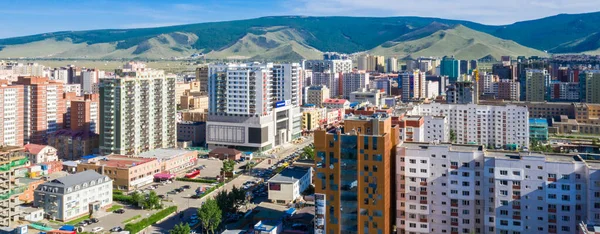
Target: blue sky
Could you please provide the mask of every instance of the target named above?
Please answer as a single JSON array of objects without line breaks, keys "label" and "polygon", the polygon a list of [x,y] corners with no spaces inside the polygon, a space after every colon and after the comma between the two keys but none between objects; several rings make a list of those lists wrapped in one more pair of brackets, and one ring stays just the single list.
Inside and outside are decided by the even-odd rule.
[{"label": "blue sky", "polygon": [[300,15],[323,16],[335,15],[356,16],[422,16],[469,20],[486,24],[498,25],[539,18],[562,13],[576,13],[600,11],[598,0],[424,0],[200,0],[196,1],[186,0],[146,0],[142,1],[124,0],[1,0],[0,5],[0,38],[19,36],[55,31],[115,28],[128,28],[151,27],[204,22],[221,21],[279,15]]}]

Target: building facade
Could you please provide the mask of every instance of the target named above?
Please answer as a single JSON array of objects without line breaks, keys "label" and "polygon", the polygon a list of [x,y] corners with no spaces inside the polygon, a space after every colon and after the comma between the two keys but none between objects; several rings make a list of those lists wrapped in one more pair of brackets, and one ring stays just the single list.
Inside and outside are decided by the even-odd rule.
[{"label": "building facade", "polygon": [[586,71],[581,74],[579,79],[581,87],[582,96],[582,100],[588,103],[600,103],[600,70],[589,70],[591,71]]},{"label": "building facade", "polygon": [[14,177],[16,171],[21,169],[30,165],[26,153],[24,153],[22,147],[10,146],[0,148],[0,208],[0,226],[6,227],[14,225],[19,219],[21,212],[19,206],[21,202],[18,197],[21,194],[27,189],[27,186],[18,183],[18,182]]},{"label": "building facade", "polygon": [[508,145],[517,145],[521,147],[529,147],[529,112],[526,106],[521,106],[509,105],[501,106],[466,104],[447,104],[433,103],[419,105],[409,112],[413,115],[423,115],[444,116],[448,118],[450,129],[455,135],[455,142],[461,144],[467,144],[472,143],[483,144],[489,147],[498,148],[502,148]]},{"label": "building facade", "polygon": [[547,99],[549,83],[550,83],[550,76],[547,70],[528,69],[526,72],[526,78],[525,76],[526,84],[526,93],[525,100],[527,101],[542,102],[549,99]]},{"label": "building facade", "polygon": [[357,71],[353,72],[343,73],[340,78],[341,86],[341,90],[340,92],[343,98],[349,98],[351,93],[362,89],[367,87],[370,82],[369,73],[362,71]]},{"label": "building facade", "polygon": [[184,121],[177,123],[177,141],[191,141],[192,146],[204,146],[206,143],[206,122],[199,122]]},{"label": "building facade", "polygon": [[94,171],[83,171],[78,173],[55,179],[38,186],[34,193],[34,206],[39,207],[44,209],[45,216],[50,219],[54,219],[63,221],[67,221],[75,219],[85,215],[92,214],[110,206],[112,202],[113,181],[107,176],[102,175]]},{"label": "building facade", "polygon": [[395,215],[389,207],[392,207],[394,197],[391,180],[387,179],[394,175],[393,166],[396,155],[396,146],[399,142],[398,137],[398,128],[392,125],[391,118],[383,115],[369,117],[352,117],[346,119],[342,128],[334,128],[330,130],[321,130],[315,131],[315,197],[326,197],[317,201],[318,205],[323,210],[318,210],[316,223],[323,229],[324,233],[391,233]]},{"label": "building facade", "polygon": [[5,146],[20,146],[24,144],[24,116],[25,110],[24,87],[20,85],[16,85],[0,84],[0,110],[0,119],[4,120],[0,122],[0,145]]},{"label": "building facade", "polygon": [[317,107],[322,107],[322,104],[325,100],[330,98],[330,92],[329,88],[326,87],[328,86],[310,86],[307,91],[307,95],[305,104],[311,104],[316,106]]},{"label": "building facade", "polygon": [[312,172],[313,168],[292,167],[288,167],[270,179],[268,181],[268,198],[271,202],[276,203],[280,203],[287,204],[292,202],[296,200],[301,197],[301,193],[305,191],[312,183],[312,178],[313,174]]},{"label": "building facade", "polygon": [[176,147],[176,108],[174,92],[175,88],[175,78],[171,78],[164,75],[164,71],[139,68],[135,70],[128,69],[116,70],[119,77],[101,79],[100,86],[100,130],[100,151],[104,154],[112,153],[132,155],[158,148]]},{"label": "building facade", "polygon": [[109,177],[112,181],[112,188],[125,191],[132,191],[152,182],[155,174],[159,173],[161,170],[161,165],[159,161],[154,158],[142,158],[133,156],[117,155],[112,154],[107,156],[96,157],[85,162],[78,164],[76,169],[78,173],[90,170]]},{"label": "building facade", "polygon": [[452,104],[478,104],[478,93],[476,90],[476,84],[470,81],[458,81],[450,85],[446,91],[446,99],[447,103]]}]

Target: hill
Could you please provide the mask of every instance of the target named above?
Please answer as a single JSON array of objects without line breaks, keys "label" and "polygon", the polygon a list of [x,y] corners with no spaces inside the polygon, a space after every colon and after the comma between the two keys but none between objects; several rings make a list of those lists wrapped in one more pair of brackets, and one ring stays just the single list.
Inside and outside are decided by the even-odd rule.
[{"label": "hill", "polygon": [[518,44],[512,41],[505,40],[459,25],[452,27],[447,27],[436,25],[435,27],[440,29],[427,36],[414,38],[410,37],[407,38],[403,37],[396,41],[384,44],[373,49],[369,53],[374,54],[388,56],[395,56],[400,58],[409,57],[431,56],[448,55],[452,55],[459,59],[479,59],[488,56],[498,59],[503,55],[510,55],[512,56],[525,55],[548,56],[544,52],[526,47]]},{"label": "hill", "polygon": [[[598,43],[588,43],[592,34],[600,32],[600,13],[586,13],[588,14],[560,15],[502,26],[492,26],[466,21],[419,17],[313,17],[291,16],[266,17],[244,20],[194,24],[152,28],[128,29],[116,29],[54,32],[21,37],[0,39],[0,57],[87,58],[146,58],[155,59],[177,57],[188,57],[195,53],[205,54],[208,58],[221,59],[281,59],[314,58],[319,57],[322,51],[333,51],[345,53],[352,53],[366,51],[387,51],[382,48],[392,48],[397,52],[404,51],[408,54],[433,54],[440,56],[452,53],[473,59],[481,55],[491,54],[495,56],[503,51],[507,51],[515,55],[537,55],[539,51],[526,49],[522,46],[553,52],[572,53],[600,50]],[[470,29],[469,35],[456,35],[457,25],[462,25],[460,30]],[[469,46],[458,51],[454,44]],[[493,40],[490,36],[513,41]],[[463,41],[469,38],[474,39],[472,44]]]}]

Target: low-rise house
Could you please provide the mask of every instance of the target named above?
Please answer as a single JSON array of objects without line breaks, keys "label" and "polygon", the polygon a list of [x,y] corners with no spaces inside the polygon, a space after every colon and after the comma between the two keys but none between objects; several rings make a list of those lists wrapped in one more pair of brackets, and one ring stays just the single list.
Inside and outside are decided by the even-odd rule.
[{"label": "low-rise house", "polygon": [[229,148],[217,148],[209,152],[209,157],[217,158],[221,160],[229,159],[230,160],[240,160],[242,155],[242,152],[235,149]]},{"label": "low-rise house", "polygon": [[289,203],[301,197],[301,193],[309,187],[312,183],[312,168],[294,167],[288,167],[275,176],[268,180],[268,197],[271,202],[278,203]]},{"label": "low-rise house", "polygon": [[55,179],[38,186],[34,193],[34,207],[43,208],[46,218],[64,221],[72,220],[91,213],[97,212],[111,205],[112,201],[113,181],[107,176],[103,175],[91,170],[87,170],[75,174]]},{"label": "low-rise house", "polygon": [[175,173],[186,169],[190,167],[195,165],[198,158],[198,152],[194,151],[178,149],[156,149],[139,154],[139,157],[144,158],[156,159],[161,165],[161,172]]},{"label": "low-rise house", "polygon": [[130,191],[147,184],[152,183],[155,174],[159,173],[161,170],[161,164],[155,158],[143,158],[131,156],[119,155],[112,154],[107,156],[97,157],[88,160],[77,165],[77,171],[80,172],[88,170],[93,170],[112,179],[114,188],[119,190]]},{"label": "low-rise house", "polygon": [[48,145],[30,144],[26,144],[24,147],[25,151],[27,154],[31,163],[36,164],[38,164],[48,162],[58,161],[57,150],[53,147]]}]

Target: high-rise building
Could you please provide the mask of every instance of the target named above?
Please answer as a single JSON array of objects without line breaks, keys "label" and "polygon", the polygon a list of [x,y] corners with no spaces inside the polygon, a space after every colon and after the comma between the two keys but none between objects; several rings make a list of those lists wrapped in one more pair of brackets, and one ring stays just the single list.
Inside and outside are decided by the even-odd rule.
[{"label": "high-rise building", "polygon": [[440,82],[436,81],[427,80],[425,84],[425,97],[423,98],[427,98],[434,99],[440,95],[439,87],[439,83]]},{"label": "high-rise building", "polygon": [[421,71],[417,69],[412,72],[402,73],[397,76],[401,80],[402,86],[402,93],[401,97],[403,102],[407,102],[413,100],[424,98],[426,93],[425,86],[426,77],[425,73]]},{"label": "high-rise building", "polygon": [[500,81],[493,84],[498,88],[493,90],[497,90],[497,98],[499,99],[513,101],[519,101],[520,99],[520,83],[516,81],[508,80],[500,80]]},{"label": "high-rise building", "polygon": [[579,79],[581,88],[580,92],[583,100],[588,103],[600,103],[600,70],[589,70],[591,71],[586,71],[581,74]]},{"label": "high-rise building", "polygon": [[367,54],[362,54],[358,56],[357,61],[357,69],[359,70],[368,71],[368,59],[369,55]]},{"label": "high-rise building", "polygon": [[378,107],[383,105],[382,101],[383,93],[381,90],[375,89],[371,89],[369,90],[365,88],[362,89],[357,91],[352,92],[350,95],[350,102],[355,102],[362,103],[367,102]]},{"label": "high-rise building", "polygon": [[63,115],[66,111],[65,102],[63,96],[63,83],[52,81],[44,77],[19,77],[17,82],[13,83],[24,87],[23,97],[24,95],[24,127],[23,131],[24,135],[24,143],[46,144],[48,135],[62,128],[63,124]]},{"label": "high-rise building", "polygon": [[482,144],[496,148],[501,148],[509,146],[514,146],[529,147],[529,112],[526,106],[522,106],[510,105],[502,106],[467,104],[448,104],[433,103],[429,104],[423,104],[415,106],[408,114],[417,115],[445,116],[449,119],[448,123],[456,138],[455,142],[459,144],[466,144],[473,143]]},{"label": "high-rise building", "polygon": [[447,76],[449,79],[449,83],[451,84],[457,81],[459,76],[460,76],[460,62],[454,58],[452,57],[445,57],[441,60],[440,67],[440,75],[443,76]]},{"label": "high-rise building", "polygon": [[70,107],[70,129],[74,131],[80,131],[89,132],[97,134],[99,133],[98,125],[100,116],[99,98],[99,94],[85,94],[83,100],[72,100]]},{"label": "high-rise building", "polygon": [[326,87],[328,86],[310,86],[307,91],[307,102],[304,104],[311,104],[316,106],[317,107],[322,107],[322,104],[325,100],[330,98],[330,92],[329,88]]},{"label": "high-rise building", "polygon": [[301,114],[299,108],[301,98],[299,94],[300,90],[301,71],[298,64],[271,64],[247,63],[249,64],[209,64],[209,114],[207,124],[207,143],[210,148],[226,146],[244,149],[265,150],[290,141],[300,136],[301,130]]},{"label": "high-rise building", "polygon": [[530,101],[541,102],[547,100],[548,90],[549,85],[550,81],[550,76],[546,70],[528,69],[526,72],[526,101]]},{"label": "high-rise building", "polygon": [[0,226],[5,227],[13,226],[16,222],[20,220],[21,213],[20,206],[21,203],[18,197],[18,195],[23,193],[27,188],[27,186],[19,185],[18,179],[15,179],[15,171],[24,167],[29,166],[29,163],[27,155],[24,151],[23,147],[19,146],[0,147],[0,205],[1,209],[0,216]]},{"label": "high-rise building", "polygon": [[335,98],[341,97],[343,94],[342,95],[343,88],[340,81],[340,77],[341,77],[340,73],[333,73],[326,71],[328,72],[313,72],[312,75],[312,80],[311,85],[314,86],[327,86],[330,90],[330,97]]},{"label": "high-rise building", "polygon": [[478,95],[476,89],[476,83],[469,81],[457,81],[449,86],[446,92],[446,99],[447,103],[452,104],[478,104]]},{"label": "high-rise building", "polygon": [[350,97],[350,93],[360,90],[367,87],[370,82],[369,73],[362,71],[356,71],[352,72],[342,73],[340,77],[341,89],[340,93],[342,94],[342,97],[346,99]]},{"label": "high-rise building", "polygon": [[389,57],[387,60],[386,65],[386,69],[385,71],[389,73],[393,73],[398,72],[398,63],[397,58],[393,57]]},{"label": "high-rise building", "polygon": [[469,74],[470,66],[470,64],[468,60],[459,60],[460,66],[460,75],[467,74]]},{"label": "high-rise building", "polygon": [[204,93],[208,92],[208,65],[204,65],[197,67],[195,71],[196,81],[200,82],[200,87],[198,91]]},{"label": "high-rise building", "polygon": [[0,111],[0,119],[4,120],[0,122],[0,146],[22,146],[24,143],[24,106],[25,108],[24,99],[24,89],[22,85],[14,85],[10,86],[6,84],[0,84]]},{"label": "high-rise building", "polygon": [[102,154],[114,154],[133,155],[159,148],[176,147],[176,105],[174,94],[176,81],[174,77],[166,77],[163,70],[154,70],[146,68],[143,64],[135,63],[130,63],[123,66],[123,69],[116,70],[117,77],[101,79],[100,84],[100,130],[100,150]]},{"label": "high-rise building", "polygon": [[553,233],[564,234],[577,233],[577,224],[584,220],[597,223],[600,219],[598,213],[600,209],[594,205],[600,203],[600,197],[589,194],[599,193],[597,173],[599,166],[596,160],[600,155],[581,154],[577,155],[545,154],[530,152],[498,151],[486,151],[484,147],[477,145],[461,145],[414,143],[406,142],[399,147],[396,168],[396,187],[398,196],[396,206],[398,233],[523,233],[529,230],[536,233]]},{"label": "high-rise building", "polygon": [[549,96],[551,101],[574,102],[578,102],[580,99],[580,84],[577,82],[560,82],[552,81],[549,88],[550,92]]},{"label": "high-rise building", "polygon": [[81,71],[81,82],[82,92],[87,94],[94,93],[98,93],[98,89],[99,79],[105,77],[105,72],[97,69],[89,69]]},{"label": "high-rise building", "polygon": [[329,71],[331,73],[341,73],[352,72],[353,67],[352,60],[305,60],[303,63],[303,70],[311,70],[314,72],[325,72]]},{"label": "high-rise building", "polygon": [[315,130],[315,161],[316,175],[314,179],[316,203],[318,204],[316,216],[316,228],[319,233],[391,233],[395,218],[395,214],[390,207],[394,207],[394,199],[395,195],[394,186],[390,178],[394,178],[394,172],[393,167],[396,156],[396,147],[399,143],[398,126],[392,126],[391,118],[386,115],[378,114],[370,117],[360,116],[351,116],[345,120],[342,127],[329,130]]},{"label": "high-rise building", "polygon": [[383,91],[385,95],[391,95],[392,85],[392,79],[386,78],[388,77],[382,77],[384,78],[380,78],[372,80],[371,79],[371,83],[369,87],[373,89],[378,89]]}]

